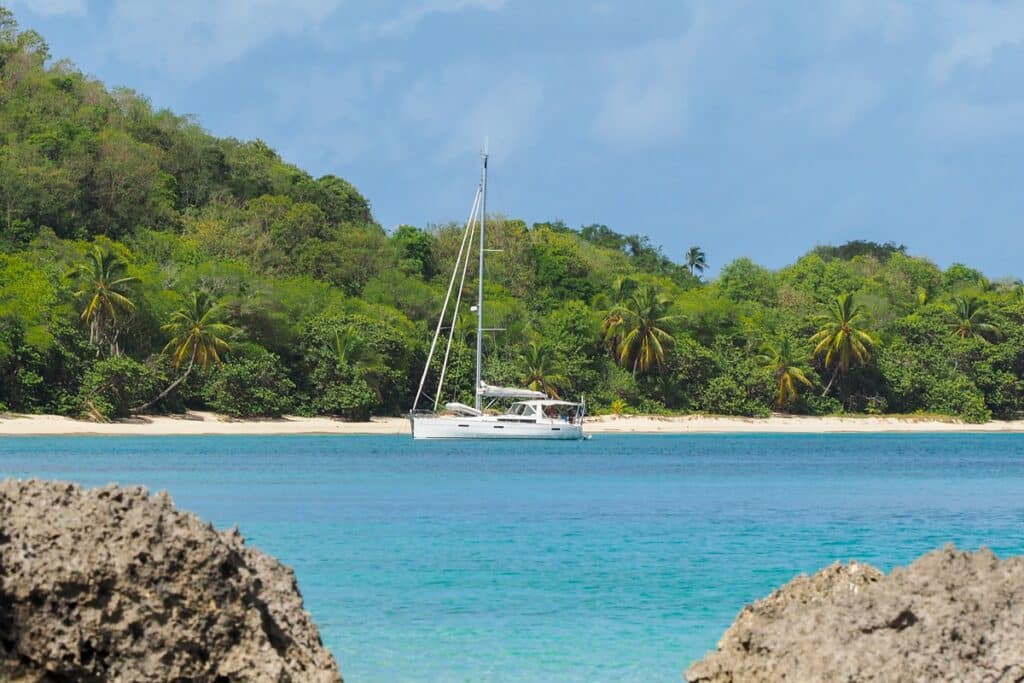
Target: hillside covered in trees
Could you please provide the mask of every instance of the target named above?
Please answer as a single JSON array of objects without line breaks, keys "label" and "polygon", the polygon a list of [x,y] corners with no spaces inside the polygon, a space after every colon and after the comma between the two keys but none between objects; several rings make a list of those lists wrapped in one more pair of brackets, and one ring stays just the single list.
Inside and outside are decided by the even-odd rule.
[{"label": "hillside covered in trees", "polygon": [[[109,88],[52,57],[39,34],[20,30],[12,14],[0,7],[0,410],[57,413],[103,420],[136,412],[210,409],[234,415],[327,414],[355,418],[408,411],[459,244],[462,225],[402,226],[389,233],[375,222],[369,203],[350,182],[332,175],[315,178],[286,162],[264,143],[214,138],[192,119],[153,109],[145,98],[129,90]],[[894,244],[859,242],[816,249],[776,272],[743,258],[723,266],[714,282],[701,278],[708,257],[696,246],[675,263],[645,238],[596,225],[573,229],[557,221],[530,225],[514,218],[490,216],[490,246],[504,250],[488,256],[487,326],[506,330],[486,339],[486,378],[494,384],[527,384],[561,396],[585,396],[592,410],[767,415],[772,409],[813,415],[846,412],[948,414],[972,421],[1016,417],[1024,407],[1024,291],[1019,282],[993,281],[964,264],[942,269]],[[474,327],[467,309],[454,343],[446,399],[471,400]]]}]

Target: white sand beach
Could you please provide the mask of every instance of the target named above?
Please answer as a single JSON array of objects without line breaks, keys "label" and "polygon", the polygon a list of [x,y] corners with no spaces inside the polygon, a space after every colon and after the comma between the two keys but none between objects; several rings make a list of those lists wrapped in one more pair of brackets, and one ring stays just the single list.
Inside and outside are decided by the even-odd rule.
[{"label": "white sand beach", "polygon": [[[288,417],[260,420],[236,420],[206,412],[191,412],[182,416],[149,416],[108,423],[85,422],[55,415],[0,415],[0,436],[55,435],[263,435],[290,434],[389,435],[410,433],[408,419],[397,417],[374,418],[368,422],[351,422],[325,417]],[[750,418],[695,415],[670,417],[656,416],[619,416],[608,415],[587,418],[586,431],[592,434],[664,433],[876,433],[923,432],[1024,432],[1024,420],[968,424],[955,420],[930,417],[898,416],[816,417],[776,415],[768,418]]]}]

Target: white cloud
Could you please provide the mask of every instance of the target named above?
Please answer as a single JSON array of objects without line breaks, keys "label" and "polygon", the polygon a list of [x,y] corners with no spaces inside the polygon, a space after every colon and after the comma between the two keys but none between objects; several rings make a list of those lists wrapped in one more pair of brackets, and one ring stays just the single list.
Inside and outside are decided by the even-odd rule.
[{"label": "white cloud", "polygon": [[316,68],[297,77],[276,78],[271,88],[275,98],[265,106],[247,113],[255,130],[265,124],[268,113],[289,131],[289,138],[280,145],[285,156],[311,160],[318,164],[348,164],[365,155],[371,155],[383,159],[397,159],[400,153],[395,135],[396,129],[389,107],[381,105],[388,91],[402,74],[402,66],[392,59],[355,65],[338,71]]},{"label": "white cloud", "polygon": [[206,70],[233,62],[267,41],[279,35],[295,36],[311,32],[337,9],[343,0],[220,0],[211,3],[206,0],[180,0],[168,3],[152,3],[133,0],[116,0],[110,19],[110,49],[121,57],[159,70],[178,79],[187,81],[199,79]]},{"label": "white cloud", "polygon": [[603,141],[622,146],[646,146],[682,138],[687,128],[688,106],[694,87],[693,74],[706,23],[704,15],[697,13],[689,30],[679,37],[653,40],[632,49],[614,52],[606,61],[607,87],[602,95],[600,107],[592,123],[591,132]]},{"label": "white cloud", "polygon": [[1024,101],[980,104],[962,100],[948,100],[931,104],[924,110],[921,120],[922,129],[926,134],[944,141],[952,138],[970,142],[982,139],[1024,134]]},{"label": "white cloud", "polygon": [[395,18],[376,26],[376,34],[383,36],[403,36],[412,33],[423,20],[434,14],[447,14],[460,12],[469,9],[475,9],[489,11],[499,11],[506,5],[506,0],[420,0],[403,11]]},{"label": "white cloud", "polygon": [[1010,3],[969,2],[955,6],[948,12],[947,19],[952,37],[947,46],[932,57],[929,66],[929,74],[935,82],[946,82],[957,70],[964,67],[983,68],[991,63],[1000,49],[1024,44],[1024,4]]},{"label": "white cloud", "polygon": [[865,33],[879,35],[887,42],[897,42],[907,38],[916,27],[917,21],[914,11],[914,6],[904,0],[838,0],[831,3],[823,3],[820,8],[826,12],[825,27],[825,37],[831,40],[857,39]]},{"label": "white cloud", "polygon": [[813,67],[801,79],[799,90],[793,110],[809,120],[811,126],[824,133],[839,133],[846,130],[865,114],[875,108],[884,95],[883,85],[858,64]]},{"label": "white cloud", "polygon": [[541,82],[532,76],[515,72],[496,79],[488,78],[486,72],[476,67],[460,66],[446,69],[438,76],[420,79],[405,95],[402,107],[404,117],[434,137],[437,161],[444,163],[481,149],[487,139],[492,155],[499,161],[515,155],[535,136],[544,93]]},{"label": "white cloud", "polygon": [[87,9],[85,4],[85,0],[15,0],[13,5],[23,7],[36,15],[47,16],[66,15],[64,14],[82,15],[86,14]]}]

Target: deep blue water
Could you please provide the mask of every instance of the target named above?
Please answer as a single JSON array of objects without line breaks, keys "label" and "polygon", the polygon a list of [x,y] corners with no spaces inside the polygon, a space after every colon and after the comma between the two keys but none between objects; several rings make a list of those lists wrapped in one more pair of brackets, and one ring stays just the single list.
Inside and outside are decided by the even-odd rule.
[{"label": "deep blue water", "polygon": [[811,572],[838,559],[858,558],[888,569],[949,541],[971,549],[985,544],[1001,555],[1024,553],[1024,437],[1013,435],[599,436],[585,443],[413,442],[406,437],[128,437],[0,438],[0,476],[66,478],[90,485],[140,483],[170,492],[178,505],[226,527],[237,524],[249,541],[294,567],[308,607],[349,683],[419,681],[680,681],[682,669],[714,644],[743,604],[764,595],[799,572]]}]

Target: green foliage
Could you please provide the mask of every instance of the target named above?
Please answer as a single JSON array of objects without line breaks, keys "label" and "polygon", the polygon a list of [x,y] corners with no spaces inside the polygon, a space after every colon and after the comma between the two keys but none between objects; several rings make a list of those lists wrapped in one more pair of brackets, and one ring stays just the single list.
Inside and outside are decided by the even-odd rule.
[{"label": "green foliage", "polygon": [[881,244],[872,241],[860,240],[853,240],[842,245],[836,246],[825,245],[818,247],[812,252],[826,259],[852,260],[859,256],[869,256],[883,263],[895,254],[905,254],[907,247],[903,245],[898,245],[893,242],[888,242]]},{"label": "green foliage", "polygon": [[609,407],[609,412],[614,415],[622,415],[629,412],[629,408],[627,404],[622,399],[616,399],[612,401]]},{"label": "green foliage", "polygon": [[809,354],[796,343],[791,337],[784,335],[762,342],[761,351],[757,358],[758,363],[771,375],[777,386],[775,407],[781,409],[787,407],[798,399],[802,386],[809,388],[813,386],[807,375],[809,371],[806,366]]},{"label": "green foliage", "polygon": [[437,274],[437,265],[434,257],[433,244],[433,237],[427,232],[412,226],[402,225],[397,228],[391,239],[397,249],[402,268],[409,273],[418,275],[428,281]]},{"label": "green foliage", "polygon": [[416,329],[397,312],[389,313],[387,309],[368,307],[357,311],[329,312],[315,317],[308,322],[302,335],[302,351],[312,411],[350,417],[367,415],[370,411],[394,413],[407,409],[411,402],[413,376],[422,358],[418,348],[423,339],[414,339]]},{"label": "green foliage", "polygon": [[952,297],[952,307],[953,321],[951,325],[952,334],[962,339],[975,338],[990,341],[998,335],[998,328],[987,320],[987,302],[972,296],[961,296]]},{"label": "green foliage", "polygon": [[722,340],[712,348],[716,366],[715,373],[699,391],[696,408],[711,414],[765,417],[769,415],[775,393],[774,381],[769,372],[759,365],[755,357],[744,349],[733,346]]},{"label": "green foliage", "polygon": [[726,265],[721,271],[718,282],[719,289],[724,297],[736,302],[755,302],[767,306],[775,305],[777,298],[777,288],[774,275],[767,269],[755,264],[748,258],[740,258]]},{"label": "green foliage", "polygon": [[73,296],[82,303],[81,321],[89,327],[89,343],[109,347],[110,355],[120,355],[120,348],[118,338],[124,327],[125,319],[135,308],[134,302],[129,298],[131,286],[139,281],[135,276],[128,274],[128,264],[116,254],[96,243],[87,253],[85,260],[74,268],[68,275],[79,284]]},{"label": "green foliage", "polygon": [[208,405],[215,410],[236,418],[278,417],[292,409],[296,386],[286,374],[279,357],[258,347],[253,347],[214,370],[204,388],[204,396]]},{"label": "green foliage", "polygon": [[521,385],[535,391],[541,391],[553,398],[560,398],[559,391],[564,389],[568,382],[552,347],[532,342],[523,349],[519,362],[521,370],[519,378]]},{"label": "green foliage", "polygon": [[536,278],[538,285],[546,290],[549,298],[556,301],[575,300],[589,300],[596,292],[596,288],[589,278],[589,270],[574,236],[566,232],[553,230],[549,227],[535,226],[532,235],[534,257],[537,265]]},{"label": "green foliage", "polygon": [[930,411],[938,413],[957,416],[970,423],[983,423],[989,421],[992,415],[985,403],[984,397],[973,382],[962,375],[929,383],[924,394],[924,401]]},{"label": "green foliage", "polygon": [[[65,62],[51,62],[45,41],[0,9],[0,408],[115,418],[139,409],[215,408],[237,416],[273,416],[288,410],[363,419],[373,414],[400,414],[410,408],[461,240],[463,225],[401,226],[388,235],[374,220],[369,203],[349,181],[330,175],[315,178],[285,161],[264,142],[214,138],[188,117],[154,109],[145,97],[126,89],[108,89]],[[504,330],[484,333],[485,377],[491,382],[529,385],[567,397],[585,397],[594,410],[695,411],[764,416],[772,407],[815,416],[846,411],[946,414],[973,421],[1024,414],[1024,288],[1016,281],[989,282],[980,271],[958,263],[943,271],[899,245],[860,240],[817,248],[776,272],[738,258],[704,284],[708,255],[696,245],[673,261],[646,237],[597,224],[575,229],[558,220],[528,225],[515,217],[489,216],[486,267],[485,326]],[[453,338],[442,400],[473,401],[476,265],[473,261]],[[436,355],[427,373],[427,387],[437,387],[441,360]]]},{"label": "green foliage", "polygon": [[675,342],[669,328],[678,321],[678,316],[669,312],[670,300],[649,284],[632,288],[622,302],[611,310],[605,320],[605,340],[612,343],[618,363],[632,372],[634,376],[663,368],[667,352]]},{"label": "green foliage", "polygon": [[692,276],[697,273],[702,273],[706,270],[708,266],[705,252],[697,246],[691,246],[684,256],[685,264],[689,269]]},{"label": "green foliage", "polygon": [[823,394],[827,394],[837,374],[846,375],[852,367],[867,364],[877,339],[867,329],[868,320],[866,309],[856,301],[852,294],[844,293],[828,304],[824,312],[815,317],[814,321],[819,330],[809,340],[815,345],[813,353],[822,360],[824,368],[833,370],[832,376]]},{"label": "green foliage", "polygon": [[233,328],[219,320],[220,310],[205,292],[193,292],[182,299],[182,306],[172,314],[169,322],[161,327],[162,331],[170,335],[170,339],[164,348],[164,352],[170,352],[172,364],[178,369],[185,363],[189,369],[195,364],[205,369],[221,362],[221,354],[230,348],[224,338],[233,332]]},{"label": "green foliage", "polygon": [[703,392],[701,407],[705,412],[718,415],[729,415],[759,417],[767,417],[770,413],[768,407],[751,396],[747,387],[731,375],[721,375],[713,378]]},{"label": "green foliage", "polygon": [[156,368],[125,356],[116,356],[97,361],[85,372],[78,398],[78,411],[81,416],[91,419],[108,419],[126,417],[130,414],[133,408],[150,398],[158,392],[165,379]]},{"label": "green foliage", "polygon": [[978,270],[959,263],[955,263],[948,268],[942,275],[944,289],[949,291],[956,292],[971,288],[978,288],[983,289],[987,286],[988,282],[982,273]]}]

